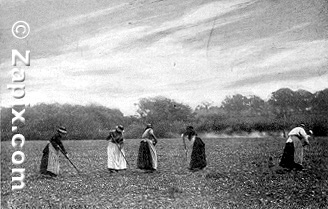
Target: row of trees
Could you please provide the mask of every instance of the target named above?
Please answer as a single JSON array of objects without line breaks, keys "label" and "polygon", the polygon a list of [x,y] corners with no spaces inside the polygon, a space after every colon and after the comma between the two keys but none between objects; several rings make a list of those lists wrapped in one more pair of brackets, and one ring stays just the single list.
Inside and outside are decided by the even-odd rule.
[{"label": "row of trees", "polygon": [[[230,134],[241,133],[249,133],[253,131],[273,133],[288,129],[301,122],[307,123],[312,129],[316,135],[328,136],[328,88],[313,94],[304,90],[293,91],[287,88],[284,88],[272,93],[270,98],[267,102],[255,95],[249,96],[245,96],[238,94],[231,96],[227,96],[220,106],[213,106],[212,103],[204,102],[194,109],[186,105],[164,97],[144,98],[139,101],[137,114],[134,116],[124,116],[120,110],[97,105],[79,106],[81,105],[40,104],[30,107],[26,107],[26,111],[24,115],[26,122],[24,126],[17,124],[19,128],[18,132],[22,133],[27,140],[48,140],[53,134],[57,125],[63,125],[67,127],[70,139],[101,139],[107,136],[109,129],[113,128],[118,124],[123,124],[125,127],[125,136],[128,138],[139,138],[144,130],[145,124],[150,123],[154,125],[158,137],[178,137],[182,132],[186,125],[193,125],[198,132],[210,132]],[[2,108],[1,115],[1,140],[10,140],[12,135],[11,128],[11,122],[13,115],[10,108]]]},{"label": "row of trees", "polygon": [[[203,120],[214,121],[214,123],[208,122],[213,126],[209,127],[203,127],[203,131],[214,130],[220,130],[229,129],[233,132],[244,131],[249,132],[254,130],[259,131],[276,131],[289,129],[293,126],[302,122],[308,124],[311,129],[318,135],[328,135],[328,127],[327,123],[328,117],[328,89],[316,92],[313,95],[310,91],[301,90],[293,91],[287,88],[282,88],[272,93],[270,99],[266,102],[259,97],[254,95],[248,97],[238,94],[226,97],[220,107],[211,106],[209,103],[204,103],[196,108],[197,118],[203,118]],[[212,120],[207,119],[212,118]]]}]

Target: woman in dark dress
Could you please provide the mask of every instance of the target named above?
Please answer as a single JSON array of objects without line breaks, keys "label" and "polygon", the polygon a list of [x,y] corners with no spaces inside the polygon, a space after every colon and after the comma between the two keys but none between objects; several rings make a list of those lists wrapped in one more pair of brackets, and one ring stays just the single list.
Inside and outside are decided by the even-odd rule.
[{"label": "woman in dark dress", "polygon": [[157,155],[156,151],[155,146],[156,145],[158,140],[153,131],[153,128],[151,124],[148,124],[146,127],[144,132],[142,136],[142,140],[140,144],[137,161],[137,167],[148,172],[152,172],[156,170],[158,165],[157,159]]},{"label": "woman in dark dress", "polygon": [[191,154],[190,156],[187,154],[188,161],[190,159],[189,169],[192,171],[197,171],[202,169],[206,167],[207,165],[205,149],[205,144],[200,137],[199,138],[191,125],[186,128],[186,132],[182,134],[183,143],[186,153],[188,153],[188,150],[191,150]]},{"label": "woman in dark dress", "polygon": [[67,134],[66,128],[64,127],[59,127],[56,134],[52,137],[46,146],[43,151],[43,155],[41,160],[40,171],[41,174],[52,176],[57,176],[59,173],[59,153],[60,149],[64,154],[68,154],[67,153],[61,141],[62,137]]}]

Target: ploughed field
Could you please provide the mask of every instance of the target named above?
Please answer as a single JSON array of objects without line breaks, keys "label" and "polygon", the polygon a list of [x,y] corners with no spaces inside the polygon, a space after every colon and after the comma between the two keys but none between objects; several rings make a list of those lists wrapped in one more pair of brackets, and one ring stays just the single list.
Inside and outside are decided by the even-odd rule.
[{"label": "ploughed field", "polygon": [[[14,166],[11,161],[12,153],[16,150],[11,147],[11,142],[1,142],[1,208],[311,208],[315,209],[328,207],[328,138],[316,138],[311,141],[311,146],[305,150],[305,171],[283,173],[277,165],[284,149],[285,138],[202,138],[206,145],[206,152],[208,165],[204,170],[192,173],[187,170],[188,165],[182,146],[181,139],[160,139],[156,146],[157,150],[159,165],[158,171],[154,173],[146,173],[136,168],[136,163],[140,139],[126,140],[125,149],[127,159],[130,165],[127,170],[111,175],[107,170],[107,142],[103,140],[63,141],[70,158],[80,171],[79,175],[69,162],[60,153],[61,172],[59,177],[49,178],[39,175],[39,166],[43,150],[47,141],[26,141],[22,150],[27,158],[22,165]],[[11,168],[25,168],[25,188],[21,190],[11,191]],[[270,156],[275,166],[271,167]]]}]

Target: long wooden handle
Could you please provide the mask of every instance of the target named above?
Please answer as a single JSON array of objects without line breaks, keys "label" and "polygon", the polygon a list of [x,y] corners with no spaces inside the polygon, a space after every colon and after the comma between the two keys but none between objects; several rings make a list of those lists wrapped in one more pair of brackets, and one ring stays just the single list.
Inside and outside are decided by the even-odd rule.
[{"label": "long wooden handle", "polygon": [[125,156],[118,145],[119,144],[116,144],[118,148],[120,151],[120,152],[125,160],[128,166],[130,166],[126,158],[125,157]]},{"label": "long wooden handle", "polygon": [[79,170],[77,168],[68,157],[59,146],[59,149],[65,157],[77,171],[79,174]]}]

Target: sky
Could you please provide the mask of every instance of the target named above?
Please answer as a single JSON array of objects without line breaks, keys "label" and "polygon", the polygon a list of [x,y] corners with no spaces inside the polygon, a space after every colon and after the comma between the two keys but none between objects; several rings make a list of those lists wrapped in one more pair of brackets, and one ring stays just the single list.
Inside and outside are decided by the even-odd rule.
[{"label": "sky", "polygon": [[[25,96],[22,100],[33,105],[39,103],[99,104],[111,108],[118,108],[126,115],[136,114],[137,104],[141,98],[164,96],[194,108],[203,102],[208,102],[219,106],[226,96],[237,94],[256,95],[267,101],[271,93],[281,88],[304,89],[313,93],[328,88],[328,2],[324,0],[243,0],[196,1],[188,0],[90,0],[86,1],[78,0],[0,0],[0,73],[1,106],[8,106],[15,102],[7,85],[12,83],[11,73],[14,68],[11,63],[11,50],[16,49],[24,54],[25,50],[31,50],[30,66],[25,66],[21,63],[16,67],[25,70]],[[24,39],[16,39],[11,32],[12,25],[19,20],[27,21],[31,29],[29,36]]]}]

